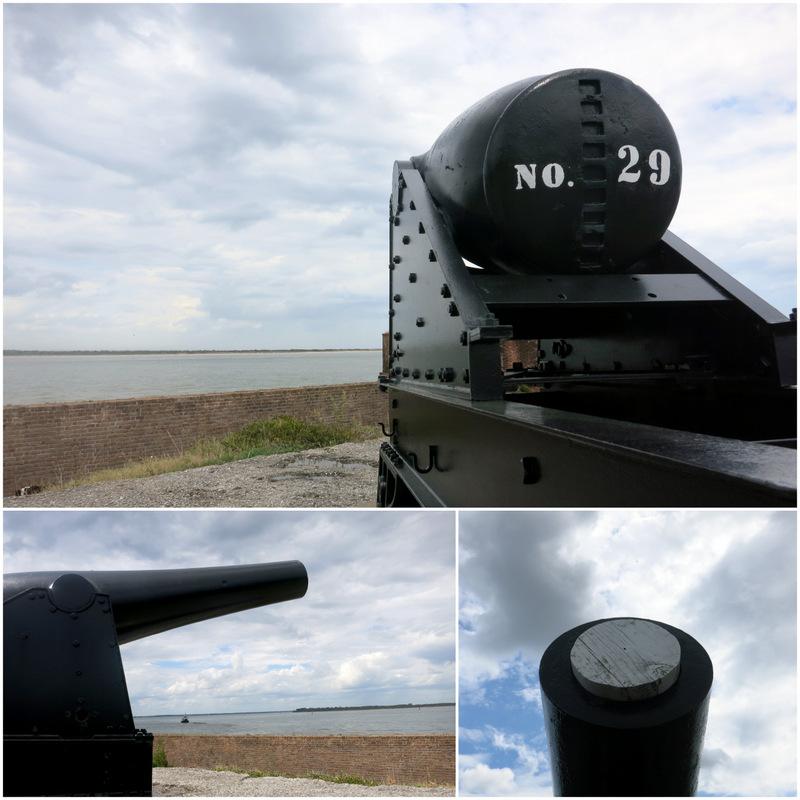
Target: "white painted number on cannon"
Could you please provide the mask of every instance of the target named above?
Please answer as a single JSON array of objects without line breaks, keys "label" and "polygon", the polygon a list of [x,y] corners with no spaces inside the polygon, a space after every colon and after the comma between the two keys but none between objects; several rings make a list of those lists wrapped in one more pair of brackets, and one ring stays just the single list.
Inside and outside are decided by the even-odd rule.
[{"label": "white painted number on cannon", "polygon": [[669,179],[670,173],[670,157],[665,151],[657,149],[651,152],[648,161],[649,165],[654,171],[650,176],[650,181],[655,185],[665,185]]},{"label": "white painted number on cannon", "polygon": [[[632,145],[623,145],[618,152],[618,157],[626,162],[617,179],[618,183],[635,183],[640,180],[642,171],[639,167],[640,157],[638,149]],[[668,152],[657,148],[648,155],[647,163],[652,171],[649,175],[649,181],[656,186],[664,185],[669,181],[671,161]],[[565,183],[566,174],[563,166],[557,163],[549,163],[540,170],[541,184],[548,188],[558,188]],[[537,164],[517,164],[513,166],[516,171],[516,191],[526,188],[533,189],[537,188]],[[565,185],[572,187],[575,183],[570,179]]]},{"label": "white painted number on cannon", "polygon": [[624,182],[634,183],[639,180],[641,173],[640,171],[633,172],[633,167],[638,163],[639,159],[638,149],[632,145],[623,145],[620,149],[618,153],[619,158],[623,159],[629,157],[630,161],[623,169],[618,178],[618,182]]},{"label": "white painted number on cannon", "polygon": [[[651,152],[648,158],[648,164],[653,171],[649,177],[651,183],[658,186],[666,184],[670,176],[670,157],[664,150],[656,149]],[[628,182],[633,183],[637,182],[641,176],[641,170],[633,171],[639,162],[640,156],[637,148],[632,145],[623,145],[618,152],[618,158],[629,160],[618,177],[618,182]]]}]

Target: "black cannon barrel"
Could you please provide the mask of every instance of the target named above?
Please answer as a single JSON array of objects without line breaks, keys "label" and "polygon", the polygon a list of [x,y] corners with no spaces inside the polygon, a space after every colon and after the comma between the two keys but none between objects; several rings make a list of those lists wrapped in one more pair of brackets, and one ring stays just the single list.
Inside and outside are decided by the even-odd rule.
[{"label": "black cannon barrel", "polygon": [[412,159],[444,217],[463,257],[489,271],[518,273],[621,272],[656,247],[673,216],[680,195],[681,159],[676,136],[666,115],[648,94],[625,77],[597,69],[572,69],[516,82],[493,93],[469,108],[446,129],[427,153]]},{"label": "black cannon barrel", "polygon": [[300,561],[204,568],[126,571],[39,571],[4,575],[3,675],[4,760],[14,767],[4,772],[4,796],[149,796],[152,792],[153,734],[136,728],[118,645],[185,625],[252,608],[302,597],[308,588],[307,572]]},{"label": "black cannon barrel", "polygon": [[33,588],[47,591],[53,604],[62,610],[78,612],[92,603],[95,593],[108,595],[112,606],[118,639],[121,644],[182,626],[236,612],[302,597],[306,593],[308,582],[306,569],[299,560],[259,564],[201,568],[156,570],[112,571],[49,571],[6,574],[4,578],[4,602]]},{"label": "black cannon barrel", "polygon": [[633,618],[616,618],[583,624],[558,637],[543,654],[539,672],[555,796],[693,796],[697,789],[701,756],[713,676],[712,662],[703,647],[687,633],[663,623]]}]

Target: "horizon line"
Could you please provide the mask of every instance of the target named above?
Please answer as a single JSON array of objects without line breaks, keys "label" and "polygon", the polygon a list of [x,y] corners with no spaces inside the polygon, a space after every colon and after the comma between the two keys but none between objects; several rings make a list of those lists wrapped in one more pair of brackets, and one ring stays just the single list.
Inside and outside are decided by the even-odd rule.
[{"label": "horizon line", "polygon": [[26,350],[11,348],[3,350],[3,356],[28,355],[72,355],[135,354],[220,354],[243,353],[278,353],[311,352],[378,352],[382,349],[378,347],[363,348],[349,347],[341,348],[263,348],[241,349],[130,349],[111,349],[93,350],[79,349],[57,350],[44,350],[40,349]]},{"label": "horizon line", "polygon": [[[363,710],[401,710],[409,708],[428,707],[456,706],[455,701],[444,701],[435,703],[412,703],[388,705],[329,707],[308,707],[308,711],[332,712],[346,710],[358,711]],[[306,709],[302,707],[298,709],[292,709],[252,711],[229,711],[207,712],[190,712],[196,716],[263,714],[282,713],[293,714]],[[189,716],[189,713],[134,714],[133,717],[150,717]]]}]

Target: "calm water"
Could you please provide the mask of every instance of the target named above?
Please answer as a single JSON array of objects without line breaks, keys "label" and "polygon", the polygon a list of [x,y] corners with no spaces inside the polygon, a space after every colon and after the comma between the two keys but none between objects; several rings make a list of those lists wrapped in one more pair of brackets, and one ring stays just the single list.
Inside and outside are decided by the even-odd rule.
[{"label": "calm water", "polygon": [[377,381],[382,359],[381,351],[343,351],[318,353],[164,354],[142,355],[4,356],[3,405],[17,405],[195,394]]},{"label": "calm water", "polygon": [[300,713],[286,712],[199,715],[189,714],[189,724],[182,724],[180,715],[171,716],[135,717],[135,725],[154,733],[214,734],[313,735],[359,734],[364,735],[413,734],[455,734],[455,706],[402,709],[383,709],[351,711],[305,712]]}]

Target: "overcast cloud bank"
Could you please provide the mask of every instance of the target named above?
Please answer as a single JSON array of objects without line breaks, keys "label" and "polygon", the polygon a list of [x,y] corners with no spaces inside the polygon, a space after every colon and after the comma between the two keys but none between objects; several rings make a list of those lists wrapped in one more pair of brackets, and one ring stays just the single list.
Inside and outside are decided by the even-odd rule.
[{"label": "overcast cloud bank", "polygon": [[491,4],[58,4],[5,4],[4,9],[5,235],[5,347],[23,349],[236,349],[298,347],[377,347],[387,321],[387,223],[392,163],[426,151],[450,121],[480,98],[515,80],[573,67],[595,67],[626,75],[661,103],[676,130],[684,164],[683,193],[671,229],[786,314],[796,303],[796,10],[793,4]]}]

